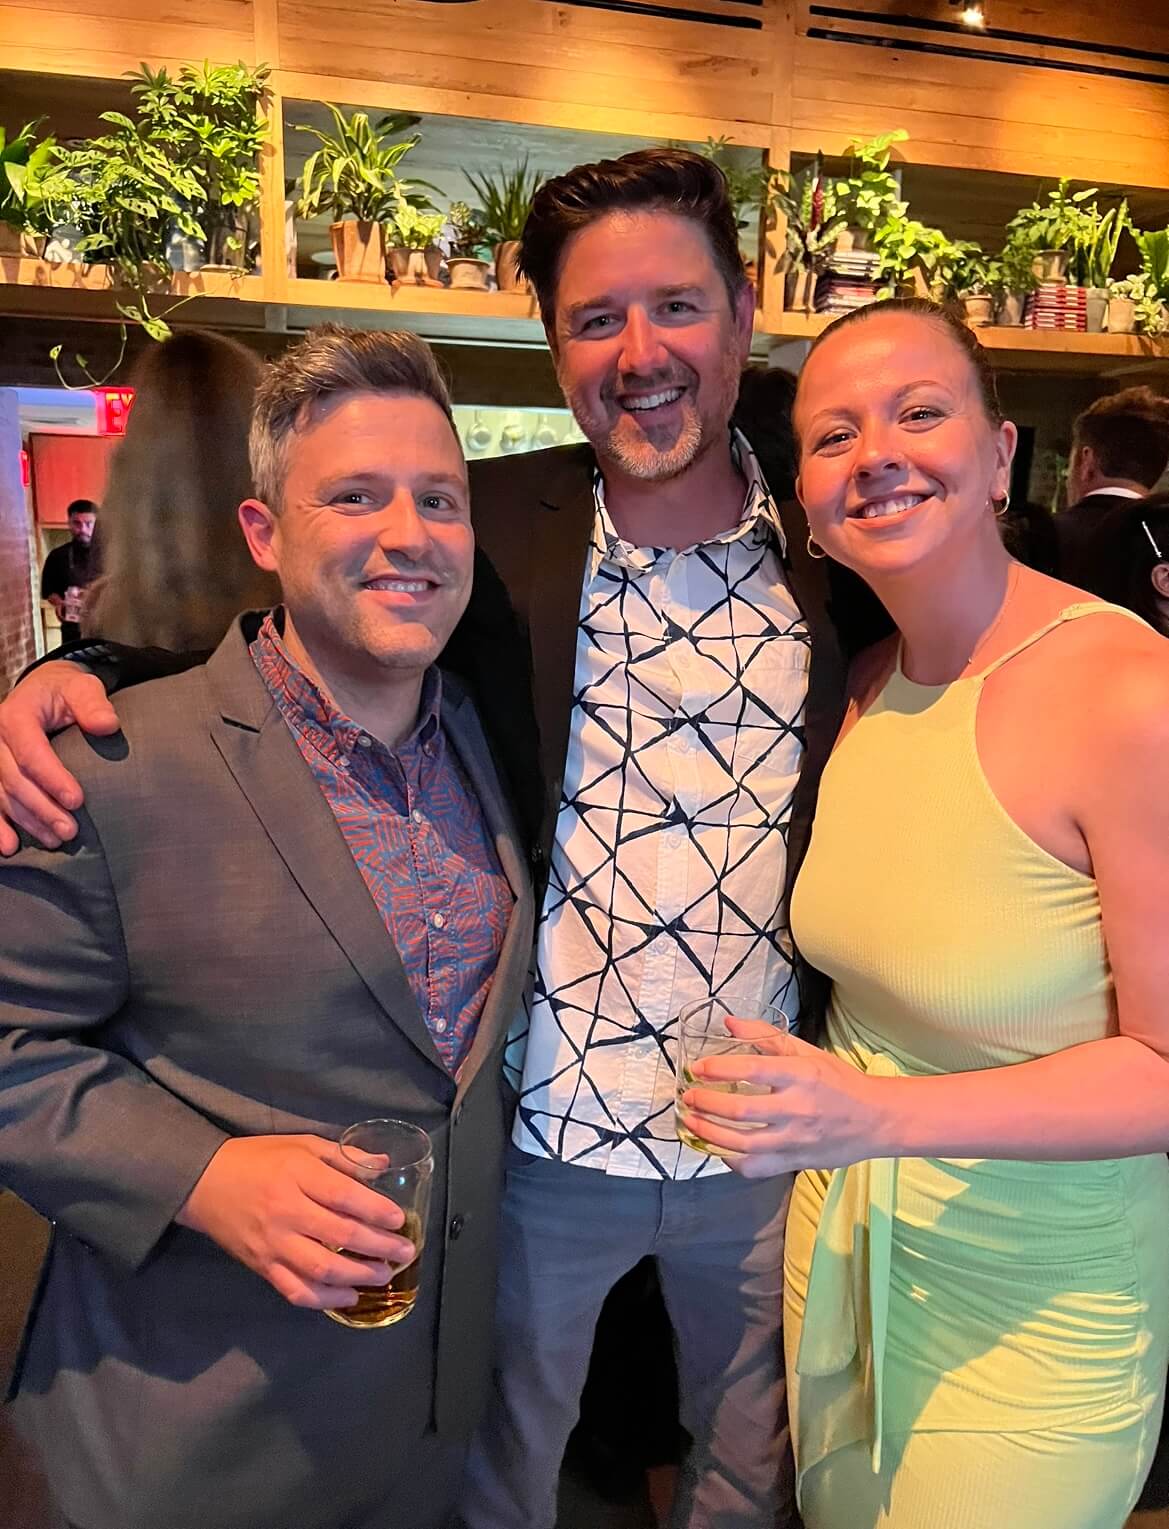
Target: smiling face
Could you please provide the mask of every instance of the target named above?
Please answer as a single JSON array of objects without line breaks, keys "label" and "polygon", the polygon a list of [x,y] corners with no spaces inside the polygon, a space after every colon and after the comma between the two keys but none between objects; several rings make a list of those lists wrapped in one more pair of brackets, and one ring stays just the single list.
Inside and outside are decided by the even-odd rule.
[{"label": "smiling face", "polygon": [[814,539],[833,557],[867,577],[904,572],[942,550],[956,551],[961,543],[986,534],[993,504],[1007,493],[1016,434],[1012,423],[995,424],[988,415],[973,363],[942,323],[917,313],[876,313],[828,338],[809,358],[799,382],[794,423],[801,455],[797,489]]},{"label": "smiling face", "polygon": [[662,481],[676,477],[713,446],[725,449],[728,425],[751,338],[754,294],[748,285],[733,306],[702,227],[692,219],[657,210],[609,213],[573,236],[565,249],[558,274],[553,325],[549,335],[561,387],[581,429],[596,451],[606,477],[618,472],[641,480]]},{"label": "smiling face", "polygon": [[435,660],[465,609],[470,593],[474,549],[465,463],[453,428],[435,401],[415,394],[358,393],[345,395],[299,426],[287,441],[283,500],[278,514],[255,500],[241,506],[241,522],[257,563],[280,575],[289,628],[322,676],[344,676],[349,683],[376,683],[390,672],[418,676]]}]

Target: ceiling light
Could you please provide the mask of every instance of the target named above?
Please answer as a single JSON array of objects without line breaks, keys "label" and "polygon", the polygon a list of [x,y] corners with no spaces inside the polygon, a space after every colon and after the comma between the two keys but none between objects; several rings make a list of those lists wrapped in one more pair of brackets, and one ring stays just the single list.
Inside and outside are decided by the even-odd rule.
[{"label": "ceiling light", "polygon": [[986,28],[986,15],[985,6],[981,0],[950,0],[951,7],[959,10],[959,20],[962,25],[976,29]]}]

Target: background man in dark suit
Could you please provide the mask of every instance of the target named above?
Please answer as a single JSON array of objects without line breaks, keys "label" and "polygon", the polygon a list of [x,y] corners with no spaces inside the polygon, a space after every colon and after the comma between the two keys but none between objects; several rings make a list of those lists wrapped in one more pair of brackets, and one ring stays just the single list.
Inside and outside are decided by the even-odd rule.
[{"label": "background man in dark suit", "polygon": [[[206,665],[126,695],[117,737],[95,741],[72,731],[57,746],[86,791],[76,839],[57,852],[26,845],[0,867],[4,976],[0,986],[0,1179],[57,1224],[57,1239],[15,1406],[69,1520],[86,1529],[435,1529],[448,1522],[467,1437],[486,1394],[505,1110],[500,1054],[530,958],[532,901],[522,857],[474,708],[433,666],[469,597],[473,556],[465,466],[434,357],[414,336],[332,332],[313,335],[270,370],[259,392],[251,452],[259,497],[240,508],[255,560],[281,577],[286,604],[266,619],[243,618]],[[403,1322],[381,1331],[356,1332],[323,1319],[415,1255],[397,1207],[361,1182],[335,1143],[347,1123],[387,1115],[423,1126],[432,1140],[436,1174],[417,1305]]]},{"label": "background man in dark suit", "polygon": [[1143,385],[1100,398],[1074,421],[1068,473],[1068,507],[1055,516],[1056,558],[1055,575],[1106,600],[1125,604],[1128,591],[1112,544],[1133,503],[1149,494],[1169,463],[1169,401]]}]

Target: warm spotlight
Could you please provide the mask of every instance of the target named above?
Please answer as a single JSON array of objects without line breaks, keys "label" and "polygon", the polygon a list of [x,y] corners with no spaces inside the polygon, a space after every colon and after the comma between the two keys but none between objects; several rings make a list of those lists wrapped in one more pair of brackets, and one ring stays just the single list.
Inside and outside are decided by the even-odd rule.
[{"label": "warm spotlight", "polygon": [[951,6],[959,11],[959,19],[962,24],[971,28],[981,29],[986,27],[986,7],[980,0],[950,0]]}]

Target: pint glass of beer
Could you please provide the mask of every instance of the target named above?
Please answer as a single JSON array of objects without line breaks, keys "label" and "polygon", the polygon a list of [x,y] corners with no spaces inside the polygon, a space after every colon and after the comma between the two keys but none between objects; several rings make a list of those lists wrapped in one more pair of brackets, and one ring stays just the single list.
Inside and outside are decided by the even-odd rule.
[{"label": "pint glass of beer", "polygon": [[[725,993],[686,1006],[677,1017],[677,1056],[675,1066],[676,1132],[681,1141],[698,1151],[718,1156],[729,1156],[727,1149],[711,1144],[691,1131],[682,1120],[682,1096],[693,1085],[722,1093],[759,1095],[771,1092],[766,1086],[752,1083],[718,1081],[694,1077],[693,1066],[698,1060],[717,1056],[762,1054],[755,1042],[734,1036],[727,1027],[727,1018],[761,1019],[781,1031],[789,1030],[789,1021],[783,1011],[772,1005],[760,1004],[757,998]],[[761,1129],[761,1125],[710,1115],[710,1119],[742,1130]]]},{"label": "pint glass of beer", "polygon": [[[417,1253],[409,1264],[397,1268],[387,1285],[359,1287],[359,1302],[351,1307],[327,1310],[325,1314],[340,1324],[359,1329],[381,1329],[403,1320],[414,1307],[419,1285],[433,1168],[432,1146],[425,1130],[395,1119],[376,1119],[354,1124],[343,1133],[340,1143],[343,1154],[360,1169],[359,1180],[396,1203],[406,1217],[399,1234],[413,1242]],[[383,1160],[375,1167],[369,1165],[370,1157]]]}]

